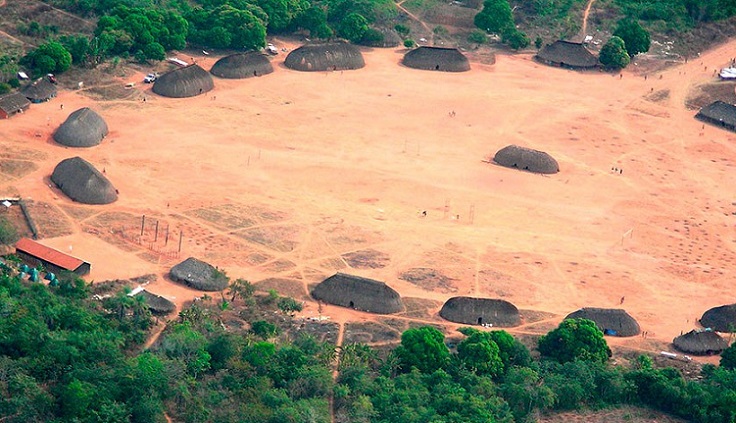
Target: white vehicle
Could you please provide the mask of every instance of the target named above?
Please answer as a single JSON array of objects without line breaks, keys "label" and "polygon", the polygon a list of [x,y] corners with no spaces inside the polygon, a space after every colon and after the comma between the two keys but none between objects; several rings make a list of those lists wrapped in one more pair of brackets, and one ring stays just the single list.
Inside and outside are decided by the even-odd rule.
[{"label": "white vehicle", "polygon": [[278,50],[274,44],[270,43],[269,43],[266,48],[266,50],[269,54],[273,55],[277,55],[278,54]]},{"label": "white vehicle", "polygon": [[144,79],[144,83],[151,83],[155,82],[158,76],[156,73],[149,73]]},{"label": "white vehicle", "polygon": [[725,68],[720,71],[719,75],[721,79],[725,80],[729,80],[736,79],[736,67],[731,67],[729,68]]}]

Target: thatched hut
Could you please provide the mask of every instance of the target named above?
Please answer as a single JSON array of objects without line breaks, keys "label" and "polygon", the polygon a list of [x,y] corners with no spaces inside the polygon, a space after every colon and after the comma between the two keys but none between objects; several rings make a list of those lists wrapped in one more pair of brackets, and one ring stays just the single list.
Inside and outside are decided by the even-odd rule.
[{"label": "thatched hut", "polygon": [[712,308],[706,311],[700,319],[700,323],[703,327],[712,329],[719,332],[736,332],[736,304],[731,304]]},{"label": "thatched hut", "polygon": [[155,81],[152,89],[154,93],[158,94],[165,97],[178,98],[183,98],[196,96],[211,91],[214,87],[213,79],[209,73],[196,64],[193,64],[188,66],[172,70],[162,75]]},{"label": "thatched hut", "polygon": [[399,294],[383,282],[361,277],[342,273],[337,273],[317,285],[311,292],[313,298],[327,303],[373,313],[388,314],[404,311],[404,307]]},{"label": "thatched hut", "polygon": [[57,87],[45,78],[40,78],[23,88],[21,93],[33,103],[39,103],[48,101],[57,96]]},{"label": "thatched hut", "polygon": [[606,335],[622,337],[629,337],[638,335],[640,332],[640,327],[637,321],[632,317],[623,309],[610,309],[586,307],[569,314],[565,319],[576,319],[583,318],[595,322],[598,327]]},{"label": "thatched hut", "polygon": [[405,66],[417,69],[450,72],[462,72],[470,70],[470,65],[468,59],[457,48],[447,48],[427,46],[421,46],[406,53],[402,61]]},{"label": "thatched hut", "polygon": [[546,46],[540,50],[536,56],[537,60],[543,63],[555,66],[574,69],[586,69],[598,67],[598,59],[580,43],[562,40],[558,40],[551,44]]},{"label": "thatched hut", "polygon": [[70,147],[90,147],[98,145],[108,133],[108,126],[102,117],[94,111],[86,107],[77,110],[70,114],[54,133],[53,136],[54,140],[60,144]]},{"label": "thatched hut", "polygon": [[551,174],[559,172],[559,166],[556,160],[547,153],[540,151],[514,145],[510,145],[503,148],[496,153],[494,157],[494,161],[501,166],[520,169],[536,173]]},{"label": "thatched hut", "polygon": [[701,121],[725,128],[732,131],[736,131],[736,106],[722,101],[717,101],[704,107],[694,116]]},{"label": "thatched hut", "polygon": [[51,179],[63,193],[73,200],[81,203],[98,205],[112,203],[118,199],[117,191],[110,181],[91,164],[78,156],[61,161],[55,168],[51,176]]},{"label": "thatched hut", "polygon": [[440,316],[449,321],[459,323],[474,325],[482,325],[487,324],[500,327],[512,327],[520,325],[520,315],[517,307],[511,303],[507,301],[499,299],[475,298],[471,297],[454,297],[447,300],[439,312]]},{"label": "thatched hut", "polygon": [[16,92],[0,96],[0,118],[5,119],[18,113],[22,113],[30,107],[30,102],[23,94]]},{"label": "thatched hut", "polygon": [[290,52],[287,56],[284,63],[290,69],[302,71],[353,70],[363,68],[365,64],[362,54],[357,46],[344,42],[330,42],[332,43],[312,44],[304,45]]},{"label": "thatched hut", "polygon": [[263,53],[255,51],[249,51],[249,52],[230,55],[222,58],[213,65],[210,71],[212,75],[222,78],[233,79],[241,79],[265,75],[273,72],[274,70],[269,58]]},{"label": "thatched hut", "polygon": [[136,295],[144,298],[147,305],[150,311],[154,314],[161,315],[165,315],[173,312],[176,308],[175,304],[171,301],[159,295],[143,290]]},{"label": "thatched hut", "polygon": [[195,289],[203,291],[221,291],[228,287],[228,279],[226,275],[213,266],[195,258],[191,257],[171,268],[170,273],[170,278],[174,281],[183,283]]},{"label": "thatched hut", "polygon": [[696,355],[709,355],[718,354],[728,347],[728,341],[715,332],[708,330],[694,330],[674,338],[673,343],[675,348],[685,353]]}]

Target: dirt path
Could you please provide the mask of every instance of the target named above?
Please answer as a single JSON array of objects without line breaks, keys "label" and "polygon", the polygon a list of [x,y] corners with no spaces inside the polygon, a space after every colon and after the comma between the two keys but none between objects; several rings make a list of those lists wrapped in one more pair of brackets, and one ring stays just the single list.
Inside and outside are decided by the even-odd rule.
[{"label": "dirt path", "polygon": [[581,31],[581,42],[585,38],[587,31],[587,27],[589,14],[593,4],[596,0],[589,0],[585,9],[583,17],[583,21]]},{"label": "dirt path", "polygon": [[431,44],[434,45],[434,34],[427,24],[417,16],[412,13],[403,7],[403,3],[407,0],[403,0],[397,3],[396,2],[396,7],[402,11],[408,16],[414,20],[421,24],[421,25],[427,32],[431,38]]}]

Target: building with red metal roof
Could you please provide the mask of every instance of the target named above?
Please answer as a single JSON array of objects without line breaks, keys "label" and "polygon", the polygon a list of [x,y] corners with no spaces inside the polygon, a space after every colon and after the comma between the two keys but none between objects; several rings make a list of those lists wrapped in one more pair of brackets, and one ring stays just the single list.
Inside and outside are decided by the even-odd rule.
[{"label": "building with red metal roof", "polygon": [[48,271],[58,273],[65,271],[73,272],[81,276],[90,272],[91,264],[82,260],[41,244],[29,238],[22,238],[16,244],[16,254],[28,264],[35,267],[41,264]]}]

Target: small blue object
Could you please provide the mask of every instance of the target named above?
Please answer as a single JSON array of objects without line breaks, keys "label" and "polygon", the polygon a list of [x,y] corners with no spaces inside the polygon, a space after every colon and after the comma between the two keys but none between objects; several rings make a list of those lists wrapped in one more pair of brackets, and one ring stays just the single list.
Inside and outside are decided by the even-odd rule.
[{"label": "small blue object", "polygon": [[20,268],[21,272],[26,273],[28,273],[30,269],[30,267],[26,264],[22,264]]},{"label": "small blue object", "polygon": [[34,269],[31,270],[29,280],[32,282],[38,282],[39,280],[39,274],[38,270],[34,268]]},{"label": "small blue object", "polygon": [[615,330],[609,329],[604,329],[604,335],[613,336],[617,336],[617,332]]},{"label": "small blue object", "polygon": [[56,279],[55,274],[51,272],[47,272],[44,278],[45,279],[51,281],[55,280]]}]

